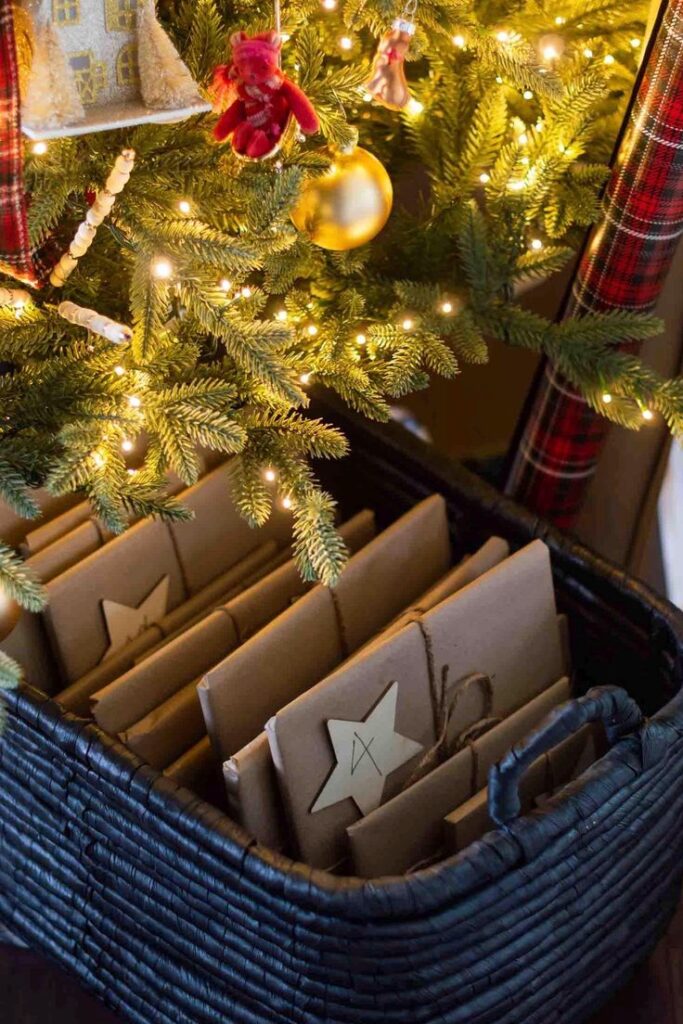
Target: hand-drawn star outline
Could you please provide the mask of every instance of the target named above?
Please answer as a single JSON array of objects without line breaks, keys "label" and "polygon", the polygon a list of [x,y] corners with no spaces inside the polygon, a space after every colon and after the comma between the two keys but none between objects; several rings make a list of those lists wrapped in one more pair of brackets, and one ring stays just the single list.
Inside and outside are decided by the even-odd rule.
[{"label": "hand-drawn star outline", "polygon": [[381,805],[386,778],[391,772],[401,767],[423,750],[423,745],[395,731],[395,725],[399,688],[398,682],[394,681],[363,721],[328,720],[327,725],[335,756],[336,763],[309,812],[314,813],[348,798],[352,798],[363,816]]}]

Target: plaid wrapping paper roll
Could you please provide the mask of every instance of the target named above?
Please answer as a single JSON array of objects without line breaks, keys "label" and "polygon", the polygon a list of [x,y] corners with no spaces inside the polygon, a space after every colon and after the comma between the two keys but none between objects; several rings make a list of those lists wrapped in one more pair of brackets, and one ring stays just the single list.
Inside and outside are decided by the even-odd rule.
[{"label": "plaid wrapping paper roll", "polygon": [[0,0],[0,271],[30,284],[38,284],[48,269],[31,246],[27,221],[27,211],[23,180],[23,146],[20,127],[20,106],[19,75],[16,50],[12,0]]},{"label": "plaid wrapping paper roll", "polygon": [[[581,317],[584,313],[621,308],[646,312],[654,308],[683,228],[683,0],[665,2],[627,118],[627,125],[604,197],[603,217],[584,250],[564,317]],[[537,378],[529,400],[517,450],[513,454],[505,492],[562,528],[571,528],[579,512],[583,496],[595,469],[609,423],[593,411],[572,386],[546,361]]]}]

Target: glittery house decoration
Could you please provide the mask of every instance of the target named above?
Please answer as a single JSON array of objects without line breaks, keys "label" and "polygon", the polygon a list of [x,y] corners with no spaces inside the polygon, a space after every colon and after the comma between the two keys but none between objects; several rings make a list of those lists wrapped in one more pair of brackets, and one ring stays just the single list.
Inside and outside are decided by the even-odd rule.
[{"label": "glittery house decoration", "polygon": [[[22,0],[23,12],[29,15],[33,42],[27,44],[39,66],[31,68],[44,91],[49,89],[53,95],[68,95],[74,81],[83,109],[74,118],[74,105],[65,101],[59,110],[45,113],[46,103],[29,101],[28,94],[23,96],[22,126],[25,134],[34,139],[46,139],[128,126],[148,122],[161,122],[178,120],[210,109],[210,105],[203,100],[189,73],[156,18],[152,0],[144,27],[146,41],[149,37],[150,18],[155,42],[162,36],[163,58],[173,60],[172,75],[176,83],[182,75],[183,89],[170,89],[168,105],[146,104],[142,94],[138,56],[139,8],[145,0]],[[54,54],[58,48],[64,56],[63,71],[53,85],[55,61]],[[62,89],[64,76],[72,79]],[[49,34],[48,46],[43,42]]]}]

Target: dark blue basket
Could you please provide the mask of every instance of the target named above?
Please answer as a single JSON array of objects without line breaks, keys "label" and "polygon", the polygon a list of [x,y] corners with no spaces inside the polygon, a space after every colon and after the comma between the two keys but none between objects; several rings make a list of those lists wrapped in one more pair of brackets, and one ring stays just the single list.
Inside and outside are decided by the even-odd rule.
[{"label": "dark blue basket", "polygon": [[546,745],[587,717],[604,717],[614,742],[607,755],[540,812],[514,820],[514,775],[503,766],[496,814],[507,823],[453,859],[409,877],[366,882],[311,870],[254,845],[227,817],[141,763],[118,743],[31,689],[11,695],[9,732],[0,747],[0,918],[11,930],[70,969],[125,1018],[140,1024],[286,1024],[490,1024],[585,1021],[653,948],[677,902],[683,866],[683,704],[681,700],[683,615],[635,580],[545,526],[463,470],[441,462],[400,432],[372,430],[344,419],[355,454],[342,465],[324,470],[347,512],[370,505],[386,523],[425,495],[438,490],[448,502],[456,556],[495,532],[518,546],[540,535],[551,547],[559,605],[570,617],[578,696],[597,684],[622,686],[650,718],[642,723],[627,695],[592,695],[564,712],[563,722],[531,742]]}]

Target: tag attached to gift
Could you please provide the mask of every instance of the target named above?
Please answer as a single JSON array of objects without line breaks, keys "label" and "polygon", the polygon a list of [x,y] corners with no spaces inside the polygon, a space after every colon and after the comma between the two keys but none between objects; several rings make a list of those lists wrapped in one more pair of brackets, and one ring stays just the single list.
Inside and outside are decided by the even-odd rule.
[{"label": "tag attached to gift", "polygon": [[382,801],[386,777],[412,759],[424,749],[424,745],[397,732],[395,727],[399,685],[395,680],[362,721],[328,720],[327,727],[334,752],[336,763],[313,805],[310,814],[322,810],[350,797],[364,816],[379,807]]},{"label": "tag attached to gift", "polygon": [[167,611],[170,580],[169,575],[165,575],[137,607],[131,607],[106,599],[102,599],[102,608],[110,643],[102,659],[104,661],[163,618]]}]

